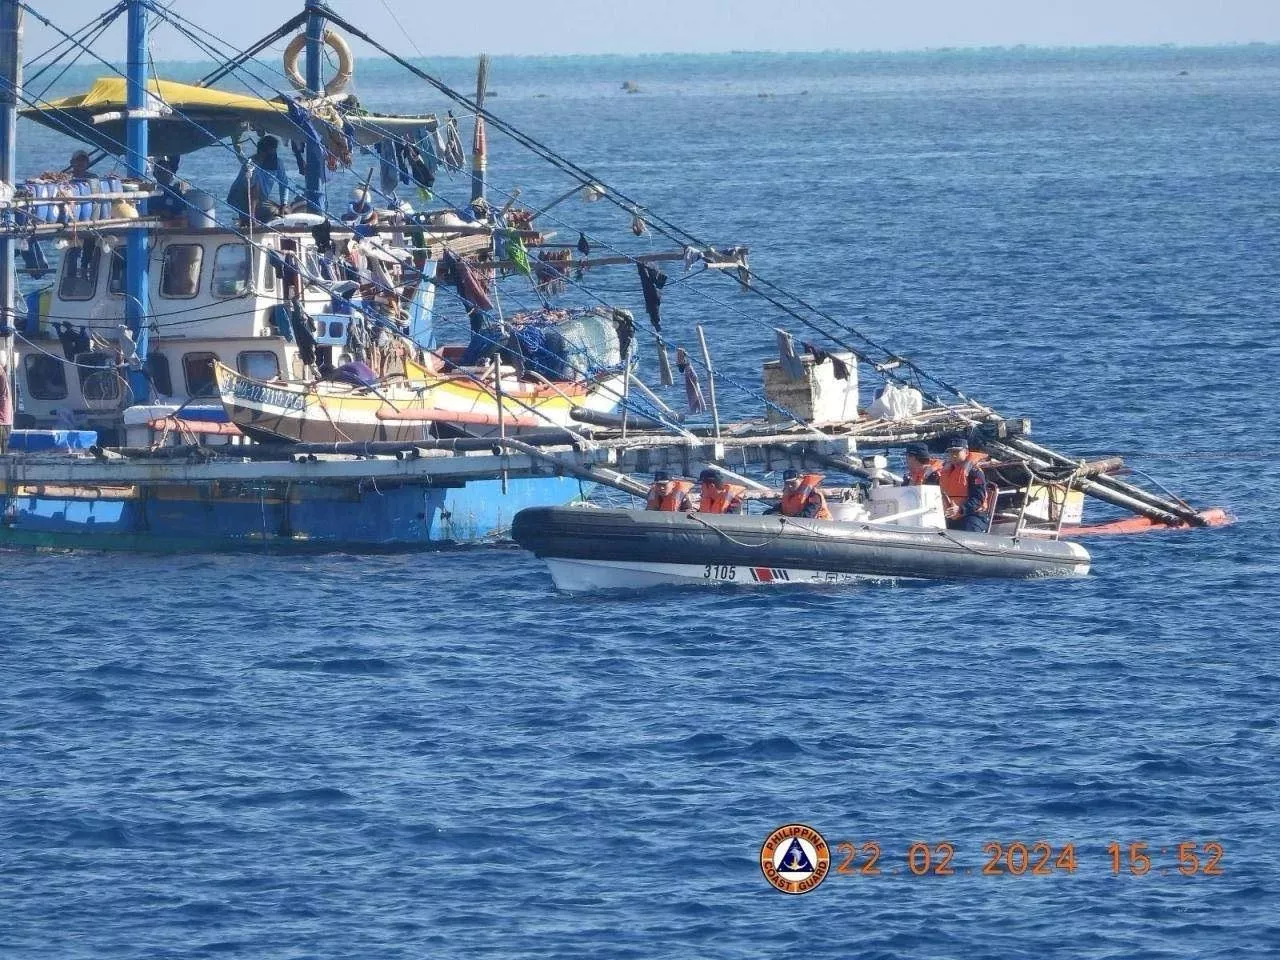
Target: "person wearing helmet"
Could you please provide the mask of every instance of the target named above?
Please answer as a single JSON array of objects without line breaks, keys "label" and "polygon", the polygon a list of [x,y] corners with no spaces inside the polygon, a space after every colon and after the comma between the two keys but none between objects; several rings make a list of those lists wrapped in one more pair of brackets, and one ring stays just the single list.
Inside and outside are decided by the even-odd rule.
[{"label": "person wearing helmet", "polygon": [[699,512],[720,514],[731,513],[741,513],[743,509],[742,495],[747,491],[745,487],[726,483],[720,471],[708,467],[699,474],[700,491]]},{"label": "person wearing helmet", "polygon": [[653,473],[653,484],[649,488],[646,504],[646,510],[673,512],[693,512],[693,507],[687,492],[693,486],[689,480],[673,480],[669,472],[660,470]]},{"label": "person wearing helmet", "polygon": [[971,456],[968,442],[963,438],[955,438],[948,444],[946,464],[925,479],[925,483],[938,485],[941,489],[948,528],[984,533],[988,531],[990,510],[994,499],[995,490],[986,480],[982,470]]}]

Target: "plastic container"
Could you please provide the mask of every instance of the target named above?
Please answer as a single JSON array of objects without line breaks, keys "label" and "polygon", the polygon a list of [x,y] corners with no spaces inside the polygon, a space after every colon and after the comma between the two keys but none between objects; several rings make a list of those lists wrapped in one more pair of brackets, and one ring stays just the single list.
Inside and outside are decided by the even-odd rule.
[{"label": "plastic container", "polygon": [[188,227],[193,230],[212,229],[217,227],[215,211],[216,203],[214,197],[202,190],[194,189],[184,193],[184,198],[189,206],[187,215]]}]

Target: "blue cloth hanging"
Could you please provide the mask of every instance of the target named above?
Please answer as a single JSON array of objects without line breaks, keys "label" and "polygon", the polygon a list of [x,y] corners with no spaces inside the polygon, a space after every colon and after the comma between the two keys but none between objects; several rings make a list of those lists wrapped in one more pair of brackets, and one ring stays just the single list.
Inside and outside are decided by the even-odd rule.
[{"label": "blue cloth hanging", "polygon": [[379,159],[379,186],[382,193],[389,197],[394,196],[396,190],[399,185],[399,170],[397,160],[395,144],[389,140],[382,140],[377,143],[375,149]]}]

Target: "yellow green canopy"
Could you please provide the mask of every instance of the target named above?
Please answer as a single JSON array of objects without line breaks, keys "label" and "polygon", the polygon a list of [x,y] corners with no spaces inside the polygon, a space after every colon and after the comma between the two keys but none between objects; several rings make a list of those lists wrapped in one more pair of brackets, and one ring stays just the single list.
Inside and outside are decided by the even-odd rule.
[{"label": "yellow green canopy", "polygon": [[[286,102],[171,81],[153,79],[148,82],[149,107],[162,115],[149,123],[149,153],[154,156],[184,154],[244,131],[273,134],[285,141],[303,138],[299,130],[288,118]],[[85,92],[51,101],[40,107],[23,110],[20,114],[79,140],[92,143],[115,155],[124,152],[124,117],[94,121],[94,117],[125,110],[126,82],[122,77],[100,77]],[[360,142],[368,144],[388,136],[402,136],[414,128],[435,129],[435,116],[397,117],[349,111],[345,101],[326,102],[324,112],[335,119],[341,113],[352,125]],[[319,127],[325,121],[313,118]]]}]

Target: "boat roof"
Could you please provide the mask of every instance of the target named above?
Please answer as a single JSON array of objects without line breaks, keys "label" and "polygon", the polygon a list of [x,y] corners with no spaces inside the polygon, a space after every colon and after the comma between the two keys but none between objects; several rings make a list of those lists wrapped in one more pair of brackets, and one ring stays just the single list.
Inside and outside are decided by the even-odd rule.
[{"label": "boat roof", "polygon": [[[284,140],[297,139],[298,128],[288,115],[288,103],[279,98],[269,100],[248,94],[153,78],[146,86],[156,108],[162,115],[149,122],[150,152],[156,155],[185,154],[249,129],[273,134]],[[117,155],[125,142],[123,114],[95,123],[94,116],[126,109],[126,80],[122,77],[99,77],[85,92],[49,101],[40,107],[21,110],[21,115],[64,133],[68,128],[84,132],[80,138]],[[322,105],[327,113],[334,111],[353,126],[357,141],[367,145],[389,136],[403,137],[412,129],[435,130],[438,121],[434,115],[392,116],[365,112],[353,97],[325,99],[304,104],[308,106]],[[325,122],[312,111],[312,122]]]}]

